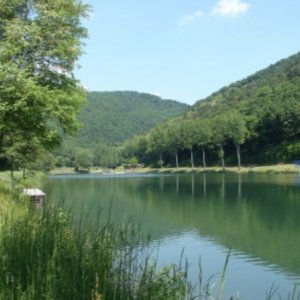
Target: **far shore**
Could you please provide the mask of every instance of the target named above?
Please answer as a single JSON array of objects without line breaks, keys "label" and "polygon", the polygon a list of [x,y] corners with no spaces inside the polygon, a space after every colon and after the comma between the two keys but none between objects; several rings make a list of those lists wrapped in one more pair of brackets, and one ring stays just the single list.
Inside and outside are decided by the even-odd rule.
[{"label": "far shore", "polygon": [[[181,173],[185,174],[192,173],[223,173],[222,167],[216,166],[204,168],[202,167],[197,167],[193,168],[189,167],[171,168],[159,168],[141,167],[126,169],[122,167],[119,167],[115,169],[111,169],[91,168],[89,174],[109,174],[132,173],[165,173],[172,174]],[[276,165],[260,166],[242,167],[239,171],[238,167],[232,167],[230,166],[225,168],[225,173],[238,173],[245,174],[250,173],[271,174],[300,174],[300,168],[295,166],[294,164],[278,164]],[[78,174],[82,174],[75,171],[74,168],[64,167],[55,169],[50,172],[51,175],[63,175]]]}]

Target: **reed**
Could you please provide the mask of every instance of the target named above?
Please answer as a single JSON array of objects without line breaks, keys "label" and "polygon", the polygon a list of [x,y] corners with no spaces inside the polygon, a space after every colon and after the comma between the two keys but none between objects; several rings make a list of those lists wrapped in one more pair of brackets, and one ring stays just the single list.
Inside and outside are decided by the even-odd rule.
[{"label": "reed", "polygon": [[97,300],[110,299],[180,299],[187,296],[191,299],[190,286],[187,279],[185,270],[181,267],[171,266],[159,269],[146,246],[147,240],[141,238],[138,229],[129,224],[120,228],[116,228],[108,221],[103,224],[95,231],[89,231],[82,220],[75,222],[69,214],[60,209],[50,208],[45,208],[38,213],[28,204],[22,216],[17,218],[7,211],[1,214],[0,242],[0,299],[93,299]]}]

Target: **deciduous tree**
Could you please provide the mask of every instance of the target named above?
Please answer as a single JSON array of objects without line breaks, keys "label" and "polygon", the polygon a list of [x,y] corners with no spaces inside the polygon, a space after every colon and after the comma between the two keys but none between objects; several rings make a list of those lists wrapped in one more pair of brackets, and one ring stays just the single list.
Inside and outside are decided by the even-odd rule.
[{"label": "deciduous tree", "polygon": [[211,125],[208,120],[197,119],[195,123],[196,131],[194,138],[195,139],[195,143],[201,146],[202,148],[202,154],[203,168],[206,168],[206,158],[205,147],[210,141],[211,143],[212,136]]},{"label": "deciduous tree", "polygon": [[77,127],[76,115],[85,96],[83,91],[73,74],[75,63],[81,53],[82,40],[87,34],[85,29],[81,24],[81,19],[87,15],[88,7],[79,0],[41,0],[37,1],[23,0],[0,0],[0,152],[4,156],[11,146],[12,138],[17,135],[17,139],[29,142],[34,139],[43,149],[50,149],[60,143],[61,132],[73,132]]},{"label": "deciduous tree", "polygon": [[74,161],[75,169],[80,170],[85,170],[83,171],[89,170],[93,163],[93,153],[89,150],[87,149],[77,148],[75,152],[75,159]]},{"label": "deciduous tree", "polygon": [[241,158],[240,145],[244,143],[249,133],[249,132],[246,126],[246,122],[243,116],[237,111],[232,111],[228,113],[227,114],[226,119],[227,123],[226,127],[228,131],[227,134],[228,138],[232,139],[236,147],[236,151],[238,164],[238,168],[240,171],[241,165]]}]

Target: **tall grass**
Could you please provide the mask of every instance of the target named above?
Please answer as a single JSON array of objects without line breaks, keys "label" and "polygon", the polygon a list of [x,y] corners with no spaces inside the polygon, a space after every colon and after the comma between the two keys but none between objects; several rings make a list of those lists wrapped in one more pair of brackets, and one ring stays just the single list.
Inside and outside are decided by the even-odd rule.
[{"label": "tall grass", "polygon": [[159,270],[147,249],[145,240],[141,239],[137,229],[132,225],[127,225],[116,229],[111,223],[107,222],[95,231],[88,231],[82,222],[78,222],[74,225],[72,218],[60,209],[45,208],[39,214],[28,206],[26,212],[19,218],[12,217],[10,213],[1,216],[0,239],[0,299],[112,299],[192,299],[191,287],[188,282],[185,268],[170,266]]}]

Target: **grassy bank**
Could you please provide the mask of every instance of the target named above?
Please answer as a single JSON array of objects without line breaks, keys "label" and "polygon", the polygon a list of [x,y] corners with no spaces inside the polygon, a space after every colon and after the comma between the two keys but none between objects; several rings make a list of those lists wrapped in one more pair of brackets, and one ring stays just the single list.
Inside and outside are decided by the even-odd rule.
[{"label": "grassy bank", "polygon": [[[225,173],[240,173],[245,174],[249,173],[268,174],[300,174],[300,169],[292,164],[277,164],[279,165],[259,166],[254,165],[247,167],[242,167],[239,171],[238,167],[226,167]],[[154,173],[216,173],[222,173],[223,171],[221,167],[215,166],[205,168],[199,167],[193,168],[189,167],[171,168],[154,168],[146,167],[126,170],[121,167],[114,170],[106,170],[106,172],[117,173],[123,172]],[[74,168],[57,168],[59,169],[52,170],[50,174],[58,174],[56,175],[65,174],[77,174],[74,170]],[[100,173],[103,171],[98,168],[92,168],[90,173]]]},{"label": "grassy bank", "polygon": [[[239,171],[238,167],[226,167],[225,170],[226,173],[242,173],[244,174],[249,173],[272,174],[295,174],[299,173],[299,169],[295,165],[291,164],[281,164],[277,165],[263,166],[258,166],[242,167]],[[213,166],[215,167],[200,168],[196,168],[192,169],[191,167],[169,168],[146,168],[140,169],[141,172],[158,173],[216,173],[222,173],[223,169],[220,167]]]},{"label": "grassy bank", "polygon": [[47,176],[44,172],[38,171],[27,171],[24,178],[24,176],[23,171],[18,171],[14,172],[13,179],[12,179],[10,171],[4,171],[0,172],[0,189],[9,190],[13,187],[15,189],[21,189],[27,187],[37,187],[42,185],[43,180],[47,180]]}]

